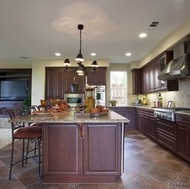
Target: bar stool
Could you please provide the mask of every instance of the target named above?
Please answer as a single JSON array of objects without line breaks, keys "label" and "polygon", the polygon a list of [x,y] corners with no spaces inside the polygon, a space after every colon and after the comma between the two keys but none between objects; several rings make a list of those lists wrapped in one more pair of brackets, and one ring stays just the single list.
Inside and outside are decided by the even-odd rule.
[{"label": "bar stool", "polygon": [[[38,164],[39,176],[41,176],[41,170],[40,166],[41,162],[41,149],[40,151],[41,146],[42,132],[42,127],[37,125],[38,124],[31,126],[25,126],[25,124],[23,123],[19,123],[11,123],[12,135],[12,142],[11,157],[9,175],[9,180],[11,180],[12,172],[12,167],[18,163],[22,162],[22,168],[24,165],[24,160],[38,156],[38,160],[37,162]],[[28,156],[28,152],[27,151],[25,156],[25,140],[33,140],[37,141],[38,154],[33,156]],[[22,140],[22,158],[19,160],[15,162],[13,162],[15,140],[18,140],[16,139]],[[9,115],[10,119],[18,118],[18,117],[22,115],[22,111],[21,108],[11,109],[13,110],[8,109],[5,107],[0,109],[0,113],[5,112]]]}]

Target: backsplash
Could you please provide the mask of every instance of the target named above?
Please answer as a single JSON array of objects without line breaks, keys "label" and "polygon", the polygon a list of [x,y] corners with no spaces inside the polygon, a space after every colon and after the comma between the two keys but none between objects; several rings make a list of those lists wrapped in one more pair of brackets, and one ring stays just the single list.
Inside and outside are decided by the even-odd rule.
[{"label": "backsplash", "polygon": [[[185,78],[187,79],[179,80],[179,91],[165,92],[161,92],[162,99],[163,105],[163,107],[167,107],[168,101],[173,101],[172,107],[190,107],[190,78]],[[148,105],[151,107],[153,106],[153,102],[156,101],[157,103],[158,99],[158,92],[156,93],[151,93],[146,95]],[[137,95],[128,95],[128,105],[132,105],[136,100]],[[142,99],[143,95],[139,95],[139,99]]]}]

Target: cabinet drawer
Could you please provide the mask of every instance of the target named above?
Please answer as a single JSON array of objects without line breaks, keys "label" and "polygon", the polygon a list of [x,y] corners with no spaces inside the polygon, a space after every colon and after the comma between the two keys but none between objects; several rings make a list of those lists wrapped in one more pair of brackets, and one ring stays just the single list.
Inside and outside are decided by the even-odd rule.
[{"label": "cabinet drawer", "polygon": [[176,124],[175,123],[169,122],[169,123],[165,121],[158,121],[157,127],[158,131],[164,132],[165,133],[175,138],[176,138]]},{"label": "cabinet drawer", "polygon": [[170,136],[165,134],[161,132],[158,132],[158,136],[157,141],[161,144],[174,152],[176,151],[176,142],[175,138],[171,137]]},{"label": "cabinet drawer", "polygon": [[190,116],[186,115],[178,114],[176,114],[176,122],[179,123],[184,123],[182,124],[190,125]]}]

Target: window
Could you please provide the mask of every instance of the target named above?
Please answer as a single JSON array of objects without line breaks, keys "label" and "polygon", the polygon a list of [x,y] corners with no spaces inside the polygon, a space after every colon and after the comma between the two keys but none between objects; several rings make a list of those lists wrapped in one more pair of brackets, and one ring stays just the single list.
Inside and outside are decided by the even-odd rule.
[{"label": "window", "polygon": [[127,105],[127,72],[125,71],[111,71],[110,74],[110,100],[116,100],[118,106],[119,105]]}]

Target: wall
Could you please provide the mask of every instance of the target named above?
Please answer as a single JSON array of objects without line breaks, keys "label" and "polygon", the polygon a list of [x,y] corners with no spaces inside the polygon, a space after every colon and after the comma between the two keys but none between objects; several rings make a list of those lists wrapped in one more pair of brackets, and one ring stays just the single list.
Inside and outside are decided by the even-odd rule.
[{"label": "wall", "polygon": [[133,64],[133,63],[130,65],[132,70],[134,68],[139,68],[143,66],[148,62],[163,52],[174,46],[181,40],[185,37],[189,35],[190,31],[190,19],[189,19],[182,25],[178,28],[165,39],[156,47],[146,55],[143,59],[139,61],[139,64]]}]

